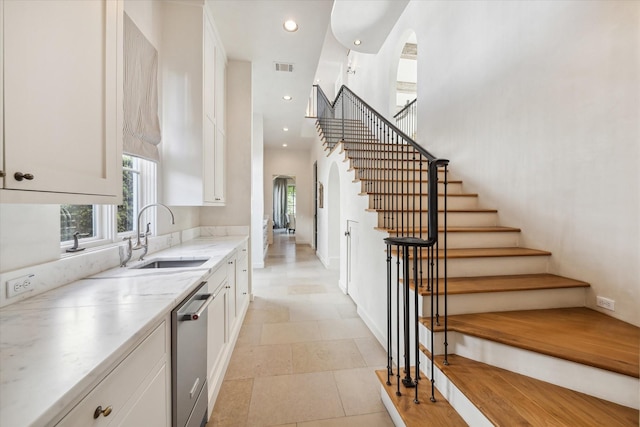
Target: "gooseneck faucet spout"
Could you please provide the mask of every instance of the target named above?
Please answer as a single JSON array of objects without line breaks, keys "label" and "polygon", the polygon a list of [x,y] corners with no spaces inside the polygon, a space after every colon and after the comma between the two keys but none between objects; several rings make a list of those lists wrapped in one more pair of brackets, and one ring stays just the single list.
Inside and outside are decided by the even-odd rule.
[{"label": "gooseneck faucet spout", "polygon": [[[140,238],[141,234],[141,226],[140,222],[142,213],[147,209],[154,206],[159,206],[163,207],[170,213],[171,217],[171,224],[175,224],[175,220],[174,215],[170,208],[164,204],[158,203],[154,203],[145,206],[140,209],[138,213],[136,222],[137,226],[136,232],[137,238],[136,243],[133,249],[138,249],[142,246]],[[144,232],[145,239],[146,241],[147,232]]]},{"label": "gooseneck faucet spout", "polygon": [[144,234],[144,243],[141,242],[141,231],[142,227],[140,222],[142,213],[147,209],[154,206],[158,206],[163,207],[170,213],[171,217],[171,224],[175,224],[175,220],[174,215],[170,208],[164,204],[158,203],[154,203],[145,206],[140,209],[138,213],[136,222],[137,226],[136,232],[137,238],[136,243],[132,249],[135,250],[140,249],[144,249],[143,253],[139,258],[141,261],[146,254],[148,247],[147,236],[150,234],[149,229],[149,223]]}]

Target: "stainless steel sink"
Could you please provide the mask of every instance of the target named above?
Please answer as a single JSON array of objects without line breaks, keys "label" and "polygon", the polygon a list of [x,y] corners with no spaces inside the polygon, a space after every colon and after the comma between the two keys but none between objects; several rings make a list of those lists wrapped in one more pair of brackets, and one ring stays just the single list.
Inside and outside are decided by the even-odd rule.
[{"label": "stainless steel sink", "polygon": [[204,259],[160,259],[152,260],[146,263],[139,266],[133,268],[140,269],[153,269],[172,268],[176,268],[197,267],[203,264],[208,261],[208,257]]}]

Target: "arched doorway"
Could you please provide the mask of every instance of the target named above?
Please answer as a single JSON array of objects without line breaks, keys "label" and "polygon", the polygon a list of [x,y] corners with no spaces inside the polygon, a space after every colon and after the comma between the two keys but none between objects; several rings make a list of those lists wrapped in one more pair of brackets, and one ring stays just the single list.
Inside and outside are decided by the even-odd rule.
[{"label": "arched doorway", "polygon": [[410,31],[399,55],[395,90],[396,94],[395,98],[394,115],[395,123],[401,130],[414,139],[416,139],[416,133],[417,125],[416,121],[417,103],[417,78],[418,74],[417,65],[417,57],[418,51],[417,40],[415,32]]}]

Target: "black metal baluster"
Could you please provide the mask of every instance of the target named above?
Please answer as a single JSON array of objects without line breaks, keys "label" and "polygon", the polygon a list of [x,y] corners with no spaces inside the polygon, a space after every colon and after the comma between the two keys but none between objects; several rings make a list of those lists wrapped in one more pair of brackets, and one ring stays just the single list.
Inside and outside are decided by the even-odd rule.
[{"label": "black metal baluster", "polygon": [[387,380],[386,385],[391,386],[390,378],[393,374],[392,365],[393,361],[392,352],[392,317],[391,319],[392,311],[392,299],[391,301],[392,293],[391,286],[392,282],[391,265],[391,246],[388,242],[386,246],[387,250],[387,255],[386,259],[387,265]]}]

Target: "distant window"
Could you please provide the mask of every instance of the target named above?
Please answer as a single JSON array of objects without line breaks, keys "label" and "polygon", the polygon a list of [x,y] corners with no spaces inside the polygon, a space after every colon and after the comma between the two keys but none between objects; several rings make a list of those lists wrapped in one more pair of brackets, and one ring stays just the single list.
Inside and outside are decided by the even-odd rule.
[{"label": "distant window", "polygon": [[296,186],[294,185],[288,185],[287,188],[287,214],[295,214],[296,210]]}]

